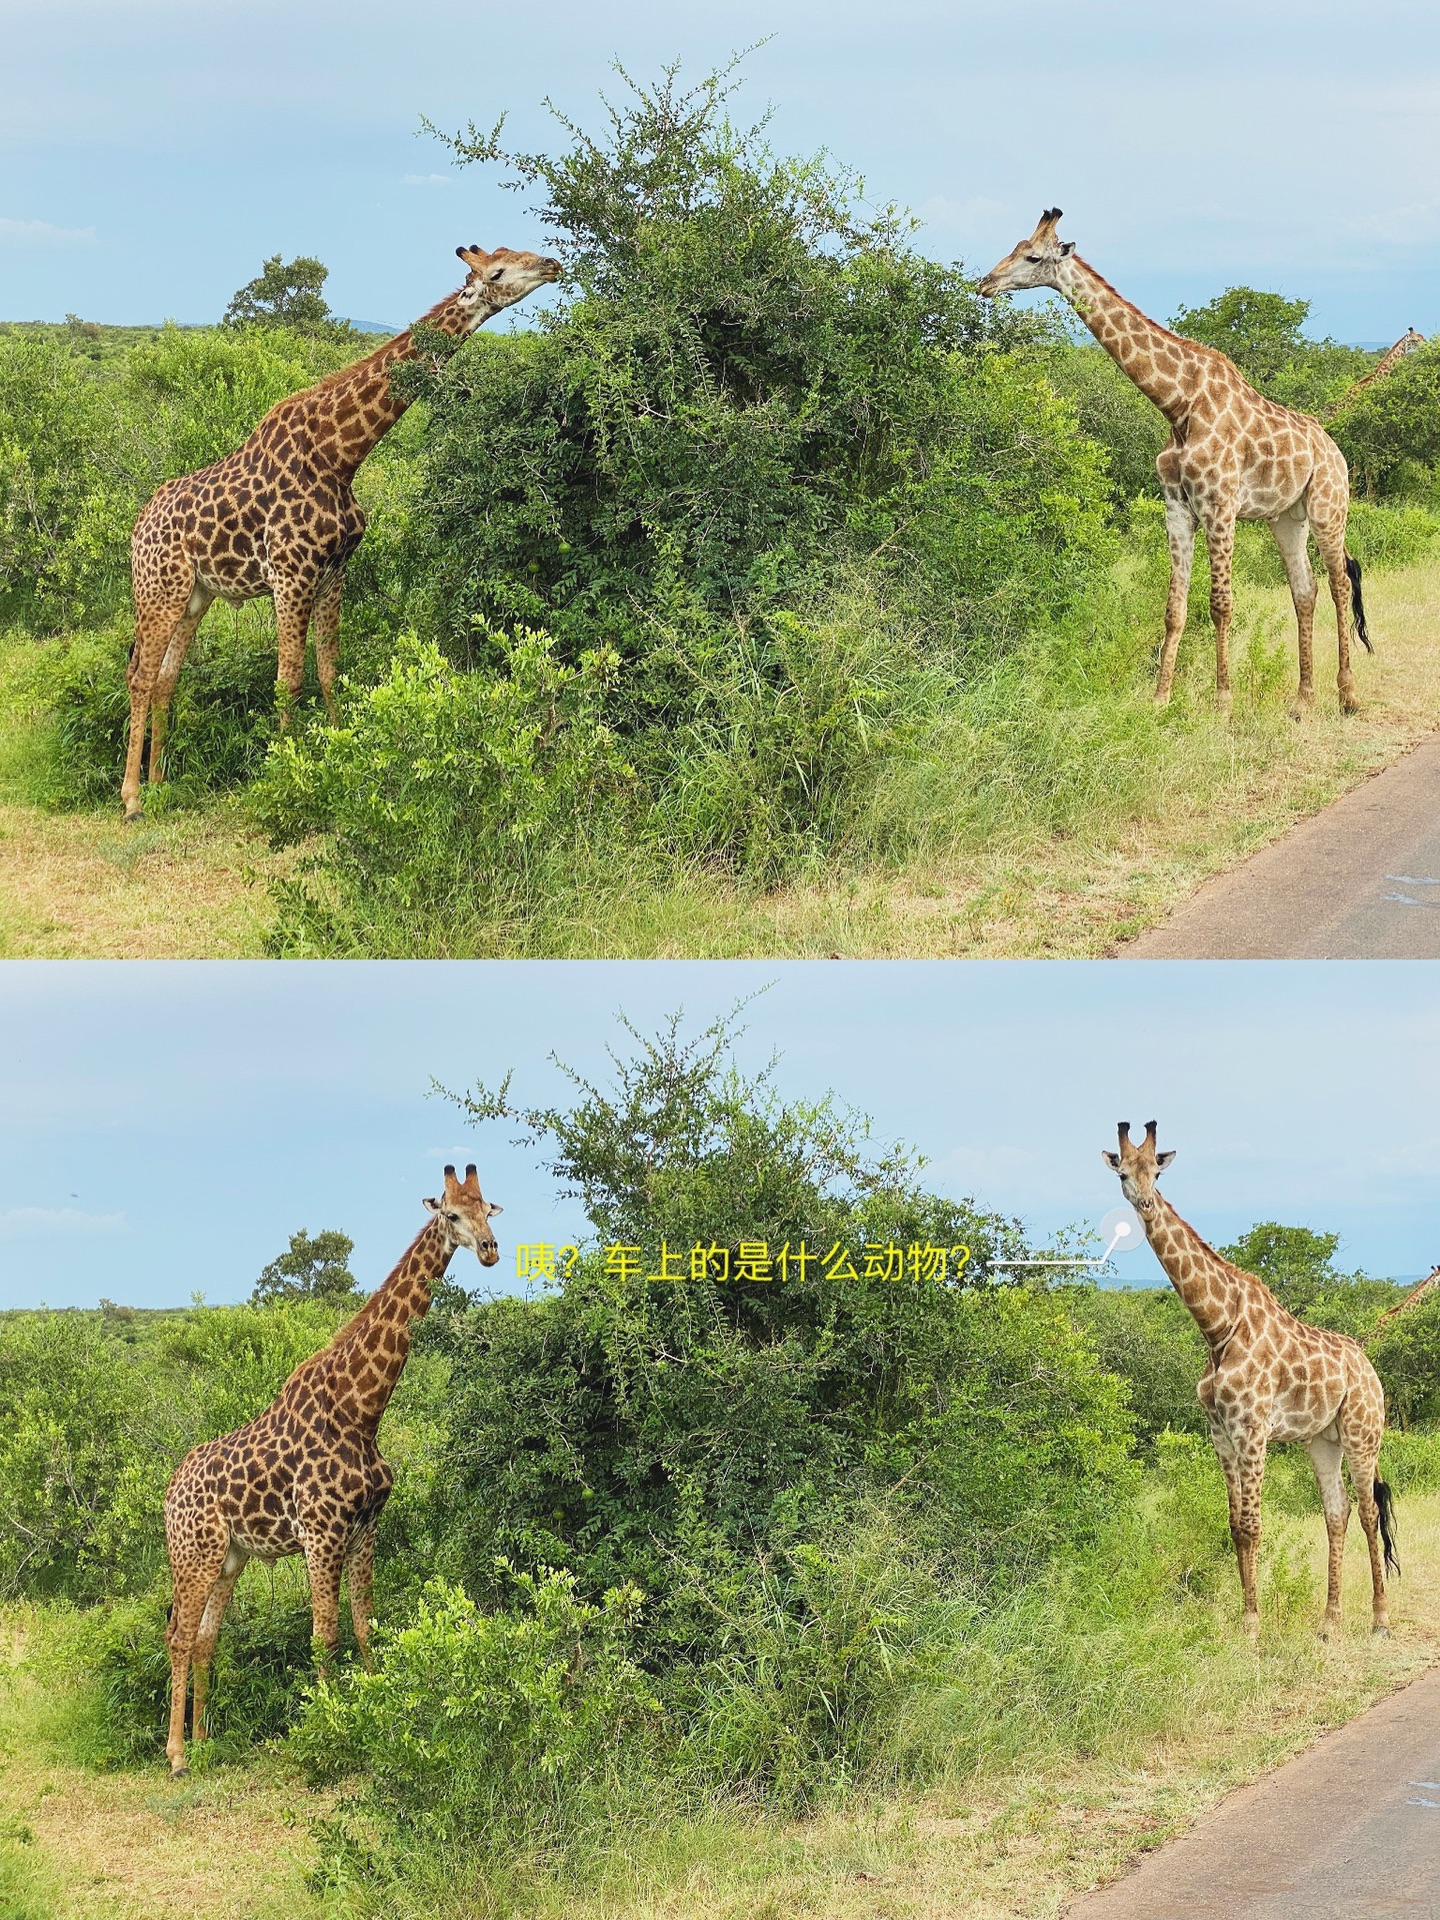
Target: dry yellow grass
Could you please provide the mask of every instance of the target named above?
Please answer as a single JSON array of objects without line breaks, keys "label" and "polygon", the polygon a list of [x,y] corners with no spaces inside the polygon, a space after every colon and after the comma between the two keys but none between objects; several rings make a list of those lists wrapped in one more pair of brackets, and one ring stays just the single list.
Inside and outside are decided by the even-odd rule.
[{"label": "dry yellow grass", "polygon": [[14,802],[0,805],[0,958],[92,958],[176,959],[249,957],[260,954],[269,907],[263,879],[280,864],[232,803],[199,814],[176,814],[152,824],[126,828],[118,813],[51,814]]},{"label": "dry yellow grass", "polygon": [[[1405,1576],[1392,1591],[1393,1639],[1375,1643],[1368,1635],[1368,1574],[1355,1540],[1348,1560],[1344,1640],[1323,1648],[1303,1634],[1267,1633],[1258,1655],[1239,1636],[1196,1648],[1196,1682],[1183,1729],[1114,1755],[947,1788],[918,1800],[882,1802],[781,1830],[727,1820],[674,1836],[668,1851],[646,1857],[638,1877],[618,1862],[609,1884],[543,1888],[507,1911],[563,1920],[984,1920],[1054,1920],[1076,1893],[1119,1876],[1141,1852],[1184,1830],[1232,1789],[1285,1759],[1440,1660],[1440,1495],[1411,1495],[1402,1505]],[[330,1911],[303,1883],[314,1856],[306,1827],[322,1805],[269,1760],[198,1776],[178,1790],[159,1774],[96,1775],[66,1759],[63,1741],[48,1736],[38,1682],[15,1665],[18,1644],[0,1667],[0,1837],[28,1828],[36,1896],[29,1911],[45,1920],[232,1920],[281,1914],[293,1920]],[[484,1920],[495,1911],[482,1894],[457,1891],[404,1911],[445,1920]],[[1299,1543],[1317,1581],[1323,1581],[1323,1528],[1315,1519],[1282,1521],[1272,1529]]]}]

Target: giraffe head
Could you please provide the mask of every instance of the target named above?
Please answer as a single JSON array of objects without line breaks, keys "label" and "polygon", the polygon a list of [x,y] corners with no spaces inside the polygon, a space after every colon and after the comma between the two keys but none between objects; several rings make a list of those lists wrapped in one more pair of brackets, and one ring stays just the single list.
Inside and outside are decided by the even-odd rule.
[{"label": "giraffe head", "polygon": [[457,1180],[454,1165],[444,1167],[444,1192],[441,1198],[427,1198],[424,1203],[449,1241],[451,1253],[462,1246],[475,1252],[482,1266],[493,1267],[499,1260],[498,1248],[489,1221],[503,1209],[485,1200],[480,1191],[476,1167],[472,1163],[466,1167],[464,1182]]},{"label": "giraffe head", "polygon": [[1002,293],[1045,286],[1058,288],[1060,263],[1073,253],[1075,242],[1059,242],[1056,231],[1062,212],[1057,208],[1044,211],[1033,235],[1021,242],[977,283],[977,291],[986,298]]},{"label": "giraffe head", "polygon": [[1102,1158],[1120,1177],[1124,1197],[1143,1219],[1155,1213],[1158,1202],[1156,1183],[1158,1176],[1176,1158],[1173,1150],[1161,1153],[1156,1150],[1156,1121],[1147,1122],[1144,1140],[1137,1144],[1130,1139],[1128,1121],[1118,1124],[1118,1152],[1102,1151]]},{"label": "giraffe head", "polygon": [[495,313],[523,299],[541,285],[558,281],[561,276],[561,264],[552,257],[500,247],[488,253],[477,245],[458,247],[455,252],[471,271],[457,298],[469,321],[471,331]]}]

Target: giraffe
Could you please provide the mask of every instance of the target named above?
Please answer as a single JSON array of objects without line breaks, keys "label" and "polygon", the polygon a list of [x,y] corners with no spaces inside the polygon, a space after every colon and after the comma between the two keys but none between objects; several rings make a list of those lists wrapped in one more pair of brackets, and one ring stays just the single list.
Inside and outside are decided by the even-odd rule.
[{"label": "giraffe", "polygon": [[[136,626],[129,664],[130,726],[122,796],[127,821],[141,819],[140,768],[149,718],[151,783],[162,781],[169,704],[189,645],[213,599],[235,604],[269,594],[275,599],[279,678],[292,700],[302,687],[307,630],[313,622],[319,684],[332,725],[344,569],[366,526],[351,485],[358,467],[409,406],[391,390],[390,370],[421,352],[410,328],[373,353],[273,406],[241,447],[205,469],[165,483],[142,511],[132,535],[132,579]],[[430,309],[417,324],[462,339],[498,312],[561,276],[556,259],[501,247],[490,253],[474,245],[455,249],[470,271],[462,287]]]},{"label": "giraffe", "polygon": [[1347,1463],[1369,1551],[1373,1588],[1372,1631],[1389,1632],[1385,1570],[1399,1571],[1394,1552],[1392,1495],[1376,1471],[1386,1415],[1383,1388],[1358,1340],[1308,1325],[1289,1313],[1260,1280],[1225,1261],[1159,1195],[1155,1181],[1176,1155],[1156,1150],[1156,1123],[1151,1121],[1138,1145],[1130,1139],[1128,1122],[1118,1124],[1118,1152],[1104,1152],[1171,1283],[1197,1323],[1209,1349],[1209,1362],[1196,1388],[1227,1484],[1230,1522],[1242,1589],[1245,1631],[1254,1638],[1259,1629],[1256,1568],[1261,1526],[1261,1494],[1269,1441],[1301,1441],[1309,1454],[1322,1497],[1329,1543],[1328,1588],[1321,1638],[1340,1630],[1344,1543],[1350,1510],[1340,1463]]},{"label": "giraffe", "polygon": [[1435,1265],[1428,1275],[1407,1292],[1398,1303],[1382,1312],[1377,1318],[1366,1337],[1367,1344],[1385,1327],[1429,1295],[1440,1281],[1440,1265]]},{"label": "giraffe", "polygon": [[1390,373],[1399,362],[1411,352],[1425,344],[1425,337],[1412,326],[1383,356],[1369,372],[1354,382],[1330,411],[1330,417],[1335,417],[1344,412],[1361,392]]},{"label": "giraffe", "polygon": [[394,1479],[376,1444],[376,1430],[408,1357],[412,1323],[430,1307],[432,1287],[460,1246],[475,1251],[483,1267],[493,1267],[500,1257],[489,1220],[502,1210],[482,1197],[474,1164],[467,1166],[463,1183],[447,1164],[442,1197],[424,1201],[431,1217],[384,1283],[323,1350],[297,1367],[268,1409],[239,1429],[191,1449],[168,1484],[164,1512],[174,1594],[166,1636],[171,1665],[171,1700],[167,1752],[173,1778],[186,1774],[185,1713],[188,1669],[194,1667],[193,1740],[206,1739],[205,1709],[209,1662],[236,1580],[251,1556],[270,1566],[279,1558],[304,1553],[309,1580],[314,1633],[332,1656],[337,1646],[340,1575],[347,1575],[353,1625],[363,1660],[369,1667],[370,1603],[376,1527]]},{"label": "giraffe", "polygon": [[1350,660],[1349,606],[1353,600],[1358,638],[1372,652],[1363,609],[1360,565],[1345,549],[1349,473],[1340,450],[1316,420],[1272,402],[1256,391],[1220,352],[1178,336],[1142,314],[1057,236],[1060,209],[1045,211],[1034,232],[977,283],[982,297],[1042,286],[1060,291],[1104,349],[1169,421],[1172,435],[1156,461],[1164,497],[1171,572],[1155,699],[1162,706],[1169,702],[1179,644],[1185,626],[1196,526],[1204,531],[1209,560],[1216,653],[1216,704],[1224,712],[1232,706],[1228,650],[1232,610],[1231,575],[1236,519],[1266,520],[1282,554],[1298,624],[1299,685],[1290,711],[1298,718],[1313,702],[1312,636],[1317,589],[1307,550],[1307,530],[1313,531],[1324,562],[1337,617],[1339,700],[1345,713],[1359,709]]}]

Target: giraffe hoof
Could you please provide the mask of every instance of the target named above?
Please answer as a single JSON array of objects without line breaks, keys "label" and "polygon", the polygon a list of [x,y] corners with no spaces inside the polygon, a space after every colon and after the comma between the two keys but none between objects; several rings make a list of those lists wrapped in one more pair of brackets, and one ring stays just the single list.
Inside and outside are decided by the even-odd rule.
[{"label": "giraffe hoof", "polygon": [[188,1765],[182,1762],[178,1765],[171,1767],[171,1780],[178,1780],[190,1777]]},{"label": "giraffe hoof", "polygon": [[1214,700],[1215,711],[1222,716],[1227,716],[1233,711],[1233,694],[1228,690],[1216,693]]},{"label": "giraffe hoof", "polygon": [[133,809],[126,809],[124,816],[124,825],[130,825],[143,824],[144,816],[143,808],[138,805]]},{"label": "giraffe hoof", "polygon": [[1372,1638],[1387,1639],[1391,1636],[1391,1630],[1388,1623],[1377,1623],[1372,1628]]}]

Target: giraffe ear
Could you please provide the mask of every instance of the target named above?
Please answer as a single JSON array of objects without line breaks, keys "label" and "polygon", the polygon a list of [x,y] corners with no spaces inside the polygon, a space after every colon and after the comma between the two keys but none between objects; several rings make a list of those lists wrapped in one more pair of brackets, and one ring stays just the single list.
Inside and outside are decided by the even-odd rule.
[{"label": "giraffe ear", "polygon": [[498,1204],[486,1202],[486,1208],[487,1218],[495,1216],[503,1212],[503,1206]]},{"label": "giraffe ear", "polygon": [[1076,243],[1072,241],[1069,241],[1061,244],[1060,251],[1062,257],[1070,256],[1074,251]]},{"label": "giraffe ear", "polygon": [[425,1197],[423,1204],[427,1210],[433,1213],[439,1213],[441,1206],[439,1199],[432,1197]]},{"label": "giraffe ear", "polygon": [[1168,1167],[1173,1161],[1176,1156],[1176,1150],[1171,1150],[1157,1154],[1155,1158],[1157,1173]]},{"label": "giraffe ear", "polygon": [[1119,1172],[1121,1165],[1119,1153],[1107,1150],[1102,1150],[1102,1160],[1114,1171]]}]

